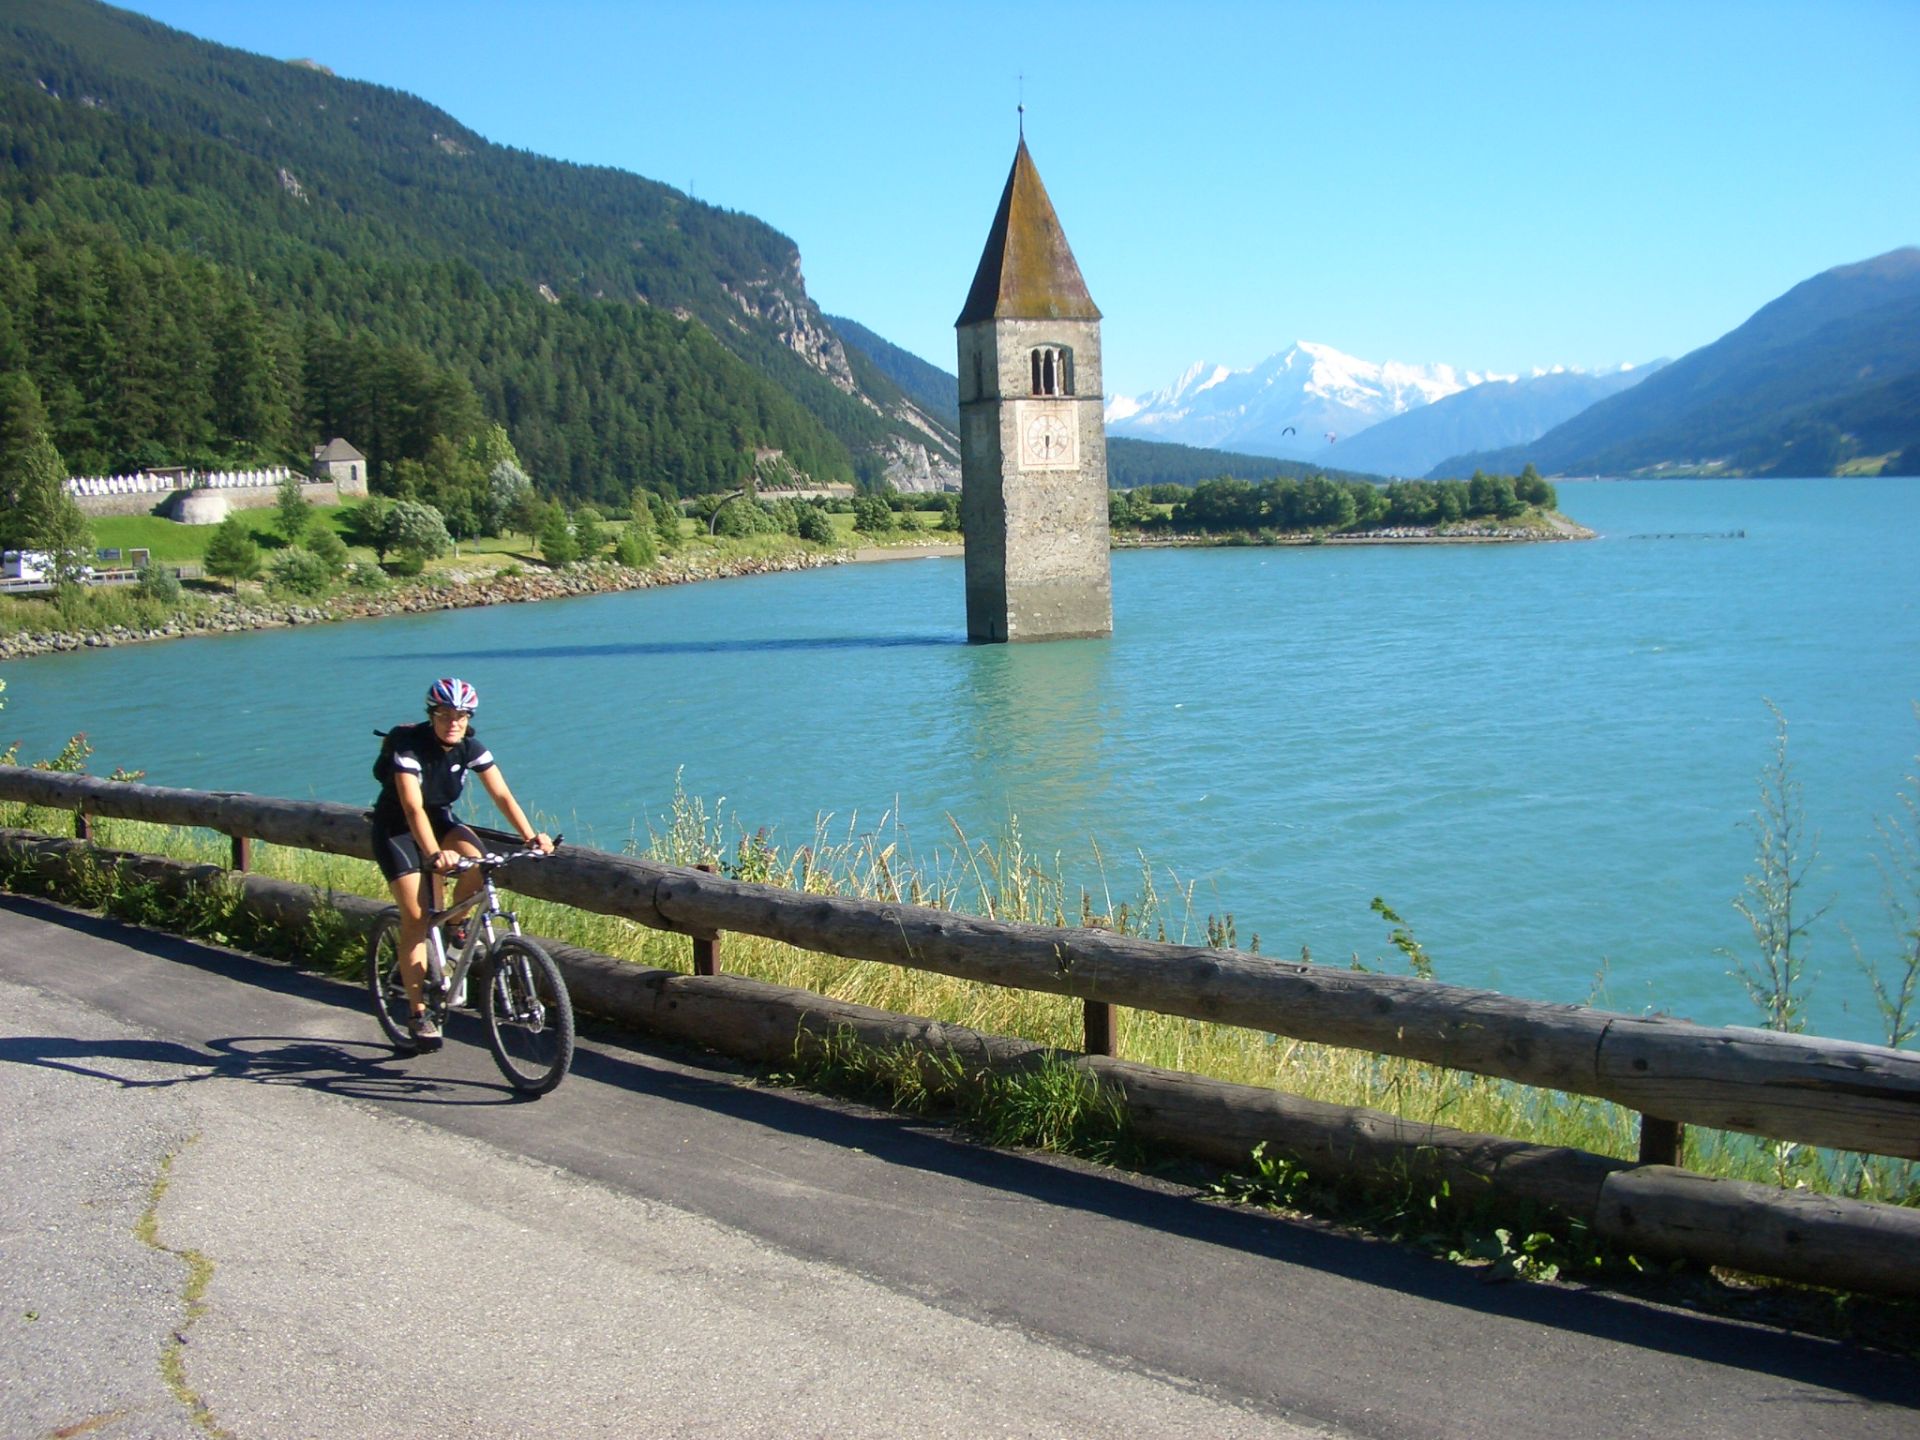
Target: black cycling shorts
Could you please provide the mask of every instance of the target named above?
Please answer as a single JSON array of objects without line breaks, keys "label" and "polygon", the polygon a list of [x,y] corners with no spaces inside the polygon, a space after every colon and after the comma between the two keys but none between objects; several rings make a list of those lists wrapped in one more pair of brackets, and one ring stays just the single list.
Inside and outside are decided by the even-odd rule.
[{"label": "black cycling shorts", "polygon": [[[389,829],[376,818],[372,826],[374,860],[389,883],[404,875],[425,872],[430,868],[422,862],[417,843],[408,828]],[[428,807],[426,812],[434,835],[443,842],[454,831],[464,832],[469,839],[473,838],[465,825],[457,819],[450,807]]]}]

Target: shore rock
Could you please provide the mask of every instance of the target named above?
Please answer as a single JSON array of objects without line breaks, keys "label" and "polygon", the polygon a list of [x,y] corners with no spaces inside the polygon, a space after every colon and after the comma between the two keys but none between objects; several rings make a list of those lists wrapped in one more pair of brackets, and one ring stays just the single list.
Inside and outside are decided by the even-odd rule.
[{"label": "shore rock", "polygon": [[298,604],[221,598],[205,611],[176,617],[162,627],[137,630],[117,626],[104,631],[71,633],[24,633],[0,637],[0,661],[88,648],[101,648],[209,633],[236,633],[334,621],[369,619],[398,614],[533,602],[768,573],[798,571],[849,562],[850,551],[795,551],[781,555],[725,558],[708,555],[672,555],[648,570],[636,570],[605,562],[518,573],[440,574],[382,593],[347,592],[325,601]]}]

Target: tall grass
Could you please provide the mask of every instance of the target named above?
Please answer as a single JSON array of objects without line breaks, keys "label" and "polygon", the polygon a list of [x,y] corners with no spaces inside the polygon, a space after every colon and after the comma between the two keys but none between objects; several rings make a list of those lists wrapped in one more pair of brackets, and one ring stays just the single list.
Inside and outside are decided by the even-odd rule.
[{"label": "tall grass", "polygon": [[71,585],[40,595],[0,597],[0,636],[53,633],[96,633],[122,627],[132,630],[157,629],[206,607],[197,597],[188,597],[178,604],[147,597],[135,586],[93,586]]}]

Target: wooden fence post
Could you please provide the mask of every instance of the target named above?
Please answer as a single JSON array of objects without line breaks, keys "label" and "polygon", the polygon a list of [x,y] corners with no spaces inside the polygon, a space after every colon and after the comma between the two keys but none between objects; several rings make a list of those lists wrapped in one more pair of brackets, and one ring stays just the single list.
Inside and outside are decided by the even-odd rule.
[{"label": "wooden fence post", "polygon": [[1684,1126],[1679,1123],[1643,1114],[1640,1120],[1640,1127],[1638,1160],[1641,1165],[1658,1165],[1678,1167],[1682,1164],[1684,1144]]},{"label": "wooden fence post", "polygon": [[231,837],[231,869],[242,872],[250,871],[251,853],[251,838],[244,835],[235,835]]},{"label": "wooden fence post", "polygon": [[[718,974],[718,960],[719,938],[717,933],[710,937],[692,937],[692,955],[693,973],[697,976],[714,976]],[[695,868],[709,874],[717,873],[716,866],[707,862],[699,862]]]},{"label": "wooden fence post", "polygon": [[1116,1053],[1117,1008],[1113,1003],[1088,999],[1083,1001],[1085,1042],[1083,1051],[1088,1055],[1114,1057]]}]

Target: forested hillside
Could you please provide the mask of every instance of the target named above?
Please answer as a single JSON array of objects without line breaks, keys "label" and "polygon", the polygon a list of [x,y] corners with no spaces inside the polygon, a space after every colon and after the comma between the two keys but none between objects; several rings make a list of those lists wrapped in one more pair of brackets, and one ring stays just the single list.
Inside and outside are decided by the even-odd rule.
[{"label": "forested hillside", "polygon": [[1107,441],[1109,481],[1112,487],[1129,489],[1154,484],[1196,485],[1204,481],[1225,477],[1254,481],[1277,479],[1304,480],[1321,477],[1337,480],[1373,480],[1378,477],[1301,462],[1128,437],[1109,436]]},{"label": "forested hillside", "polygon": [[857,381],[842,347],[805,292],[793,243],[760,221],[701,204],[663,185],[612,169],[570,165],[491,144],[419,99],[300,65],[246,55],[85,0],[13,0],[0,20],[0,369],[25,369],[39,384],[62,455],[79,471],[165,459],[173,463],[297,461],[314,440],[345,434],[379,466],[425,457],[421,431],[501,422],[541,487],[571,497],[623,501],[636,483],[680,494],[734,483],[764,446],[821,479],[877,478],[884,447],[924,436],[893,415],[902,397],[881,375]]},{"label": "forested hillside", "polygon": [[850,353],[863,355],[926,414],[957,435],[959,424],[957,377],[894,344],[855,321],[842,317],[826,317],[837,332],[842,336]]}]

